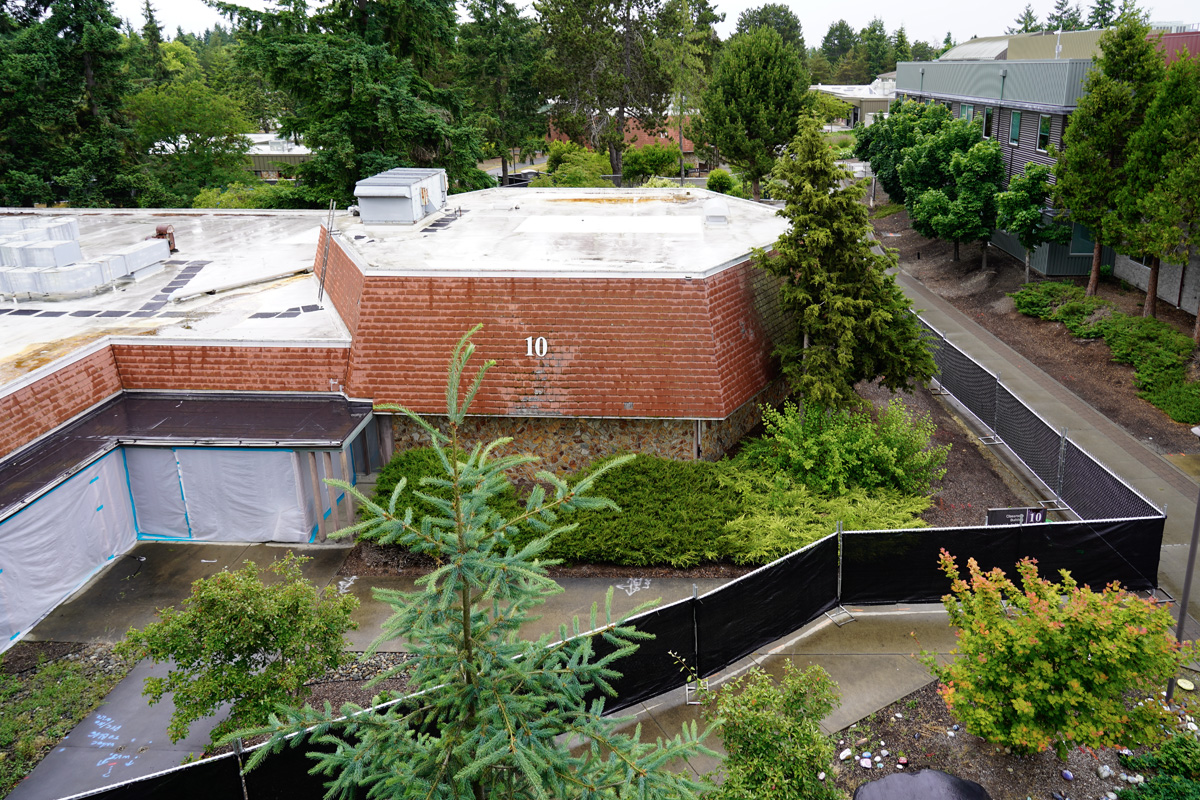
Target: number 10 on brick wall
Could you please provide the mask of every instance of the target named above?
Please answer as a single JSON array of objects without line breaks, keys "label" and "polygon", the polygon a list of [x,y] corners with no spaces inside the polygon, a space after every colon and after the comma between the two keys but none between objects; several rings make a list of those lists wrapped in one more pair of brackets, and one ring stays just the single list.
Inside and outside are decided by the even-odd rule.
[{"label": "number 10 on brick wall", "polygon": [[527,347],[527,356],[546,357],[548,350],[548,344],[545,337],[531,337],[525,339]]}]

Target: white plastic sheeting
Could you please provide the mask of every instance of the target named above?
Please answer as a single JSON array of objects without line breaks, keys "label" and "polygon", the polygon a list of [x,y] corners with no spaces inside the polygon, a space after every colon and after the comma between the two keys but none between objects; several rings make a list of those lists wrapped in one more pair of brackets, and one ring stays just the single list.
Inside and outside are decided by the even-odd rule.
[{"label": "white plastic sheeting", "polygon": [[11,641],[25,632],[63,600],[104,563],[131,548],[136,541],[134,520],[122,454],[114,451],[88,466],[25,508],[0,522],[0,650],[6,649]]},{"label": "white plastic sheeting", "polygon": [[306,509],[297,469],[297,456],[290,450],[241,448],[174,448],[128,447],[126,457],[139,537],[148,539],[167,538],[214,542],[308,542],[311,536],[312,512]]},{"label": "white plastic sheeting", "polygon": [[[300,485],[304,500],[303,506],[309,522],[311,532],[315,535],[318,528],[318,520],[315,514],[316,509],[320,508],[321,520],[331,518],[330,489],[324,481],[328,478],[347,480],[353,485],[358,481],[352,467],[349,478],[343,475],[340,451],[331,452],[332,471],[327,472],[325,465],[325,451],[314,451],[311,455],[315,455],[318,491],[317,499],[313,500],[313,487],[310,452],[306,451],[299,455],[299,467]],[[339,523],[342,528],[349,522],[344,515],[348,506],[348,501],[343,490],[335,487],[333,491],[338,504]],[[348,461],[350,455],[347,448]]]},{"label": "white plastic sheeting", "polygon": [[175,450],[164,448],[128,447],[124,451],[139,538],[187,538],[191,536]]}]

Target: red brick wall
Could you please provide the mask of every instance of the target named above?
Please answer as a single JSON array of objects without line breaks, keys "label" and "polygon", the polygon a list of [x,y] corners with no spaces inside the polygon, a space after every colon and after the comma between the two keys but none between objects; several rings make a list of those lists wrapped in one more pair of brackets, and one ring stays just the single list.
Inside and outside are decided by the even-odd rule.
[{"label": "red brick wall", "polygon": [[[363,273],[335,240],[330,246],[328,266],[325,271],[325,292],[353,336],[357,333],[360,316],[359,309],[364,283]],[[325,242],[327,234],[326,228],[322,225],[314,266],[314,273],[320,281]]]},{"label": "red brick wall", "polygon": [[127,389],[328,392],[345,383],[348,349],[340,347],[281,347],[169,344],[156,346],[119,344],[112,347],[122,385]]},{"label": "red brick wall", "polygon": [[45,377],[0,398],[0,419],[4,419],[4,425],[0,427],[0,458],[58,426],[97,403],[119,391],[122,387],[111,348],[106,347],[63,367]]},{"label": "red brick wall", "polygon": [[[368,276],[362,298],[359,328],[352,350],[348,394],[402,404],[421,413],[445,413],[444,383],[451,347],[468,328],[482,321],[484,330],[474,338],[477,347],[476,368],[488,358],[497,361],[472,409],[472,413],[604,417],[723,418],[764,387],[771,376],[770,345],[755,321],[747,263],[706,280],[660,279],[467,278]],[[527,337],[546,337],[549,351],[544,358],[528,355]]]}]

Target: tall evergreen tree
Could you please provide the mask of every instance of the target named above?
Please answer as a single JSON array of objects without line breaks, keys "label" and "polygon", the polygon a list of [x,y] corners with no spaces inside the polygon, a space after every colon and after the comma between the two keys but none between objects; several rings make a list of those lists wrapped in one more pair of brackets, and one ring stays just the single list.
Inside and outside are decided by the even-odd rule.
[{"label": "tall evergreen tree", "polygon": [[1072,31],[1083,30],[1087,28],[1082,12],[1078,4],[1072,6],[1069,0],[1056,0],[1055,6],[1047,17],[1045,27],[1046,31]]},{"label": "tall evergreen tree", "polygon": [[[467,333],[453,351],[447,386],[447,433],[440,432],[418,415],[404,412],[428,434],[445,474],[425,482],[439,491],[398,483],[387,508],[374,504],[347,484],[338,484],[357,497],[368,518],[339,534],[352,533],[427,555],[441,567],[418,581],[414,592],[377,589],[374,594],[394,609],[373,649],[388,640],[402,638],[415,658],[410,681],[422,691],[405,701],[367,710],[346,706],[342,712],[282,709],[269,744],[250,759],[251,768],[287,744],[287,735],[322,743],[314,770],[331,776],[330,795],[382,798],[558,798],[625,798],[632,793],[650,800],[692,800],[702,785],[683,772],[668,769],[669,762],[701,752],[694,722],[670,741],[647,744],[617,728],[624,721],[604,718],[602,700],[589,700],[589,692],[608,690],[620,658],[632,652],[643,635],[605,610],[604,620],[591,619],[608,654],[598,656],[593,637],[562,626],[558,643],[520,639],[520,628],[534,618],[535,607],[562,590],[547,574],[542,555],[555,535],[572,527],[557,525],[557,514],[573,509],[617,508],[613,502],[590,496],[594,481],[623,458],[574,485],[543,471],[523,510],[509,519],[492,508],[509,484],[505,472],[535,460],[528,456],[493,457],[500,440],[465,453],[460,434],[468,409],[493,361],[486,364],[472,378],[466,370],[474,349]],[[520,524],[545,534],[521,549],[514,548],[510,537]],[[437,512],[416,521],[410,504],[417,496]],[[571,739],[587,742],[575,754],[568,751]]]},{"label": "tall evergreen tree", "polygon": [[635,122],[645,131],[654,132],[664,123],[671,92],[670,80],[661,62],[661,49],[656,43],[662,22],[664,0],[536,0],[534,5],[540,17],[548,55],[540,78],[545,93],[555,101],[550,114],[557,128],[575,140],[608,152],[613,173],[620,175],[631,124]]},{"label": "tall evergreen tree", "polygon": [[870,82],[870,66],[865,46],[861,43],[854,46],[838,63],[834,71],[833,82],[837,84],[850,85],[862,85]]},{"label": "tall evergreen tree", "polygon": [[[1067,218],[1090,229],[1094,245],[1092,267],[1087,293],[1093,296],[1098,286],[1103,245],[1118,246],[1124,237],[1124,221],[1130,218],[1113,200],[1116,188],[1125,181],[1129,141],[1142,122],[1164,73],[1163,62],[1153,43],[1146,40],[1150,28],[1136,16],[1129,16],[1101,36],[1098,56],[1084,86],[1085,90],[1063,135],[1062,148],[1054,168],[1056,179],[1054,190],[1055,205],[1066,212]],[[1157,271],[1152,266],[1152,279],[1157,284]]]},{"label": "tall evergreen tree", "polygon": [[[1186,55],[1171,64],[1139,127],[1130,140],[1126,178],[1119,200],[1126,223],[1123,228],[1127,248],[1150,256],[1152,260],[1152,281],[1156,283],[1155,267],[1163,260],[1187,266],[1193,247],[1200,243],[1200,126],[1200,61]],[[1145,316],[1153,316],[1158,286],[1152,286],[1143,307]],[[1198,314],[1193,333],[1194,340],[1200,344],[1200,318]]]},{"label": "tall evergreen tree", "polygon": [[1033,9],[1032,5],[1027,3],[1021,14],[1016,19],[1013,26],[1008,28],[1005,32],[1011,35],[1037,32],[1044,29]]},{"label": "tall evergreen tree", "polygon": [[1117,11],[1115,3],[1111,0],[1094,0],[1088,15],[1088,24],[1091,29],[1106,29],[1113,26],[1117,20]]},{"label": "tall evergreen tree", "polygon": [[315,152],[312,159],[298,167],[302,195],[309,204],[326,205],[332,197],[340,204],[352,202],[355,181],[393,167],[445,167],[453,189],[474,189],[492,185],[491,179],[476,167],[482,153],[481,131],[467,118],[460,93],[444,84],[447,56],[453,51],[457,29],[453,0],[435,0],[417,5],[393,3],[388,0],[334,0],[311,14],[304,0],[292,0],[273,11],[259,11],[228,3],[216,4],[238,24],[238,62],[264,77],[270,87],[290,99],[278,123],[284,136],[299,136]]},{"label": "tall evergreen tree", "polygon": [[913,61],[911,47],[905,30],[902,26],[894,32],[891,42],[894,56],[893,61],[895,63]]},{"label": "tall evergreen tree", "polygon": [[460,54],[458,76],[478,115],[477,121],[502,161],[502,184],[507,185],[509,167],[515,150],[533,150],[546,136],[546,119],[542,109],[544,102],[536,87],[535,78],[540,65],[541,48],[534,20],[522,16],[518,8],[508,0],[472,0],[468,5],[469,20],[460,29]]},{"label": "tall evergreen tree", "polygon": [[779,212],[791,225],[775,244],[774,254],[755,257],[758,266],[782,279],[781,300],[798,322],[794,336],[776,348],[786,378],[808,406],[831,408],[861,403],[853,388],[858,381],[877,379],[896,391],[927,381],[936,370],[907,299],[887,270],[894,265],[894,256],[874,251],[866,206],[860,202],[866,191],[864,183],[851,181],[849,172],[836,163],[815,118],[803,115],[797,133],[772,170],[771,192],[786,204]]},{"label": "tall evergreen tree", "polygon": [[867,64],[867,79],[863,83],[871,83],[880,73],[892,71],[895,67],[896,59],[894,51],[883,21],[879,17],[875,17],[859,34],[859,41],[862,47]]},{"label": "tall evergreen tree", "polygon": [[825,54],[830,63],[836,65],[851,49],[858,41],[856,33],[844,19],[840,19],[830,25],[822,41],[821,49]]},{"label": "tall evergreen tree", "polygon": [[154,9],[149,0],[145,0],[143,9],[144,23],[142,30],[142,37],[144,42],[147,70],[155,84],[165,83],[169,78],[162,49],[163,41],[162,29],[157,20]]},{"label": "tall evergreen tree", "polygon": [[936,59],[938,55],[938,50],[930,43],[922,40],[918,40],[912,43],[912,61],[932,61]]},{"label": "tall evergreen tree", "polygon": [[708,141],[717,146],[724,157],[743,170],[752,182],[754,200],[761,197],[760,180],[771,171],[777,149],[786,145],[795,133],[797,116],[802,108],[808,80],[795,49],[787,45],[773,28],[759,27],[745,34],[733,37],[726,45],[717,63],[713,79],[703,97],[703,127]]},{"label": "tall evergreen tree", "polygon": [[833,66],[826,57],[824,51],[819,48],[813,48],[810,52],[808,58],[808,67],[810,74],[810,79],[813,84],[823,84],[832,82],[833,70]]}]

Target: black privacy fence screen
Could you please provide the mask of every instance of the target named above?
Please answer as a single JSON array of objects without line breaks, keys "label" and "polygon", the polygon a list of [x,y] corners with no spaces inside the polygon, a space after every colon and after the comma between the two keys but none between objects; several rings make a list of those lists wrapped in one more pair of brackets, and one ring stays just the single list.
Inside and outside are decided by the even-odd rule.
[{"label": "black privacy fence screen", "polygon": [[[709,592],[650,610],[630,620],[638,629],[655,636],[617,664],[623,675],[612,683],[617,694],[606,706],[616,712],[682,686],[690,675],[709,677],[769,644],[800,629],[839,606],[935,602],[950,591],[950,580],[939,570],[938,555],[944,547],[964,566],[973,557],[984,570],[999,567],[1010,573],[1021,558],[1036,557],[1041,574],[1055,578],[1065,568],[1080,583],[1098,589],[1114,581],[1133,591],[1155,591],[1165,518],[1157,508],[1004,388],[998,379],[926,325],[940,373],[937,381],[992,432],[991,443],[1006,445],[1052,494],[1047,507],[1073,512],[1078,521],[889,531],[839,531]],[[237,757],[231,753],[76,797],[134,800],[202,800],[243,797],[243,785]],[[245,797],[255,800],[323,798],[325,776],[308,774],[314,763],[304,754],[315,748],[307,744],[269,757],[245,778]],[[596,650],[602,653],[609,644],[596,636]]]}]

